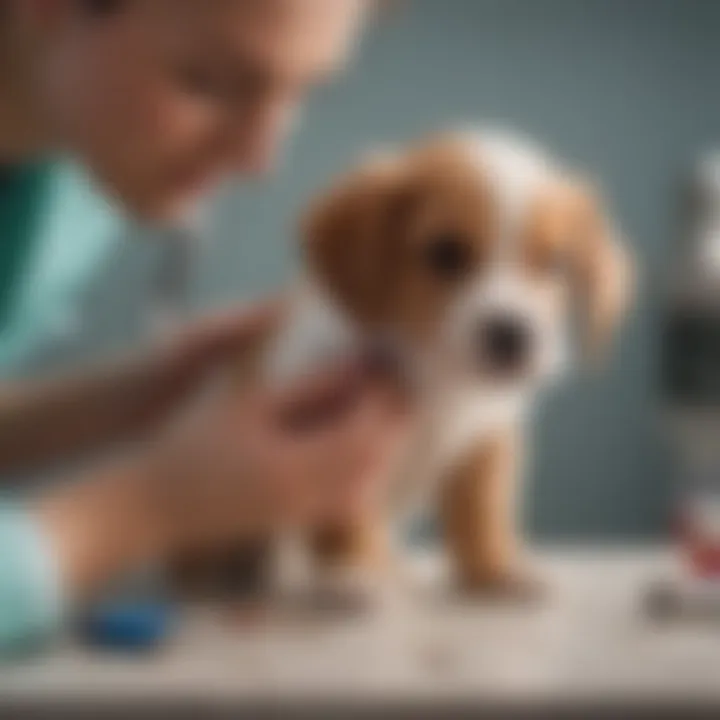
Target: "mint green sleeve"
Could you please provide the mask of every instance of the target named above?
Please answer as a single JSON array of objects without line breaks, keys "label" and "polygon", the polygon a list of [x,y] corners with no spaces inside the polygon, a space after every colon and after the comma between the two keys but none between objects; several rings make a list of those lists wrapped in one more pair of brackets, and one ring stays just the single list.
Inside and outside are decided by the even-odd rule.
[{"label": "mint green sleeve", "polygon": [[63,615],[63,605],[60,577],[52,550],[34,518],[22,505],[0,501],[0,659],[31,651],[43,645],[59,628]]}]

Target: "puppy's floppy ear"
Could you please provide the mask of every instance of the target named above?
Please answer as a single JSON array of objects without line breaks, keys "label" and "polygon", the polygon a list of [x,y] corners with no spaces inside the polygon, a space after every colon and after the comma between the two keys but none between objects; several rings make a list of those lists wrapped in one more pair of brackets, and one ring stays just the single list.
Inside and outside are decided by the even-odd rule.
[{"label": "puppy's floppy ear", "polygon": [[400,163],[390,155],[376,156],[343,179],[311,207],[304,221],[305,253],[315,279],[320,282],[352,317],[360,322],[374,324],[380,321],[389,303],[392,290],[392,268],[396,266],[395,255],[400,251],[397,239],[393,237],[396,222],[402,175]]},{"label": "puppy's floppy ear", "polygon": [[597,359],[609,345],[613,335],[627,311],[632,297],[635,283],[634,264],[622,237],[606,210],[598,192],[587,184],[577,184],[572,191],[574,219],[574,265],[584,327],[582,329],[584,350],[589,359]]}]

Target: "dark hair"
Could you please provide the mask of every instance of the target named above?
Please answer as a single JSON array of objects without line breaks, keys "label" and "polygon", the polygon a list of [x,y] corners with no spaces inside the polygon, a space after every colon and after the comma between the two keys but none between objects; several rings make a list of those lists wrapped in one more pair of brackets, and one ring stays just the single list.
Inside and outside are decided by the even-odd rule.
[{"label": "dark hair", "polygon": [[[95,16],[104,16],[115,12],[122,6],[126,4],[127,0],[81,0],[82,6],[88,14]],[[379,11],[385,13],[396,11],[403,0],[374,0],[375,7]],[[0,8],[2,8],[2,1],[0,0]]]},{"label": "dark hair", "polygon": [[[115,13],[127,4],[129,0],[79,0],[81,6],[87,15],[94,17],[104,17]],[[386,17],[392,15],[404,2],[404,0],[373,0],[373,6],[375,11],[382,17]],[[0,0],[0,12],[3,8],[3,2]]]},{"label": "dark hair", "polygon": [[121,6],[125,4],[125,0],[81,0],[82,6],[86,13],[93,16],[104,16],[116,12]]}]

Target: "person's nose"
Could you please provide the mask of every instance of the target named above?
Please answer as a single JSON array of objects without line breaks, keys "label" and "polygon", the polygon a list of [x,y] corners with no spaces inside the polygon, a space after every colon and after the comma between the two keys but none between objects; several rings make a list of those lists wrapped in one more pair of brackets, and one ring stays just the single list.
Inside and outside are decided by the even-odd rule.
[{"label": "person's nose", "polygon": [[296,123],[298,108],[286,102],[275,101],[261,104],[244,113],[243,117],[237,120],[228,137],[227,153],[229,168],[234,172],[255,175],[265,175],[273,169],[282,146]]}]

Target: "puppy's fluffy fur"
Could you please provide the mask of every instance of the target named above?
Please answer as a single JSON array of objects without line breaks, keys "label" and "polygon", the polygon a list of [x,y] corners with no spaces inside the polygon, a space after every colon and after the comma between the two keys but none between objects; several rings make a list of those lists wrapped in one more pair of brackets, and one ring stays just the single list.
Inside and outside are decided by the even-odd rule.
[{"label": "puppy's fluffy fur", "polygon": [[308,373],[331,356],[352,353],[374,342],[393,355],[412,387],[419,406],[419,426],[389,487],[389,500],[351,527],[320,528],[308,541],[321,565],[375,572],[385,557],[389,523],[401,513],[433,501],[439,508],[446,544],[461,584],[467,589],[496,591],[518,587],[519,547],[515,516],[518,475],[523,453],[522,432],[536,394],[566,369],[575,346],[595,355],[607,342],[627,306],[631,266],[614,227],[595,192],[528,140],[506,134],[470,130],[437,136],[404,150],[376,154],[340,180],[310,208],[304,227],[306,273],[280,330],[260,351],[252,369],[277,386]]}]

